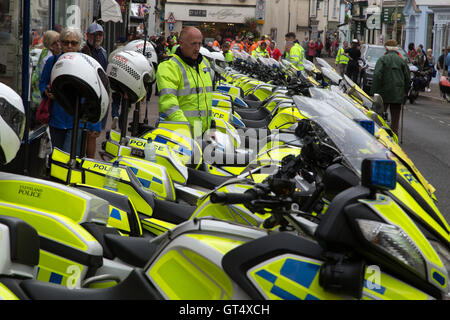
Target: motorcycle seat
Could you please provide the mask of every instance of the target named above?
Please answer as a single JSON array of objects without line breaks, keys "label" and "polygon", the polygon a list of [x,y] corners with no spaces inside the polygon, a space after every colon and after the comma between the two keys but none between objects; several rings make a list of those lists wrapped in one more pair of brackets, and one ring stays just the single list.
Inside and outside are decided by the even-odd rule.
[{"label": "motorcycle seat", "polygon": [[266,119],[256,120],[242,119],[242,120],[246,126],[246,127],[251,128],[265,128],[270,122],[270,121],[267,117]]},{"label": "motorcycle seat", "polygon": [[110,249],[114,254],[118,258],[126,263],[138,268],[142,268],[146,265],[157,249],[157,245],[151,243],[149,238],[139,237],[124,237],[120,235],[114,234],[106,234],[104,237],[107,244]]},{"label": "motorcycle seat", "polygon": [[186,204],[182,204],[170,201],[161,200],[155,198],[154,201],[153,213],[152,217],[158,219],[172,223],[177,224],[181,223],[188,220],[193,214],[197,207]]},{"label": "motorcycle seat", "polygon": [[20,283],[20,287],[30,300],[35,300],[158,300],[162,298],[158,292],[152,287],[144,273],[141,269],[134,269],[123,281],[112,287],[97,289],[82,288],[80,289],[71,289],[57,284],[44,282],[36,280],[25,280]]},{"label": "motorcycle seat", "polygon": [[259,108],[263,105],[263,101],[258,100],[254,100],[244,99],[244,103],[245,101],[249,107],[252,108]]},{"label": "motorcycle seat", "polygon": [[252,120],[261,120],[267,118],[270,114],[270,112],[264,108],[252,109],[239,108],[235,108],[235,110],[243,119]]},{"label": "motorcycle seat", "polygon": [[206,172],[190,168],[188,168],[188,177],[187,184],[192,185],[203,187],[207,189],[213,189],[218,186],[222,184],[230,179],[230,177],[227,177],[216,175]]}]

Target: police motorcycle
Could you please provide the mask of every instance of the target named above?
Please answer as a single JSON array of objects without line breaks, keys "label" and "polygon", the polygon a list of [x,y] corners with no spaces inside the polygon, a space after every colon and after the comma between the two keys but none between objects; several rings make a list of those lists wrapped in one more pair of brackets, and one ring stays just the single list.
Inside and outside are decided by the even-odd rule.
[{"label": "police motorcycle", "polygon": [[[371,107],[374,110],[368,110],[354,99],[350,99],[344,92],[355,89],[358,93],[357,86],[346,76],[335,83],[341,86],[333,85],[327,87],[332,91],[319,88],[312,87],[309,94],[303,92],[303,94],[309,96],[321,99],[330,99],[341,102],[338,104],[333,104],[334,107],[347,109],[346,114],[350,116],[355,113],[358,114],[357,118],[361,120],[367,117],[375,122],[375,136],[385,145],[394,150],[397,155],[406,163],[410,169],[426,188],[430,196],[434,197],[434,188],[425,179],[420,173],[411,161],[398,145],[398,141],[397,136],[393,133],[388,124],[380,115],[384,108],[382,99],[379,95],[375,95]],[[291,114],[287,115],[282,112],[279,120],[275,118],[269,129],[278,128],[289,127],[289,124],[302,118],[294,109],[284,109],[288,112],[294,110]],[[340,77],[336,72],[331,72],[332,68],[324,61],[319,60],[325,68],[327,65],[330,73]],[[351,103],[354,105],[356,110],[349,109]],[[364,112],[366,116],[360,114],[360,110]]]},{"label": "police motorcycle", "polygon": [[[143,267],[131,267],[129,274],[115,286],[108,288],[71,290],[58,285],[32,280],[32,266],[36,264],[39,239],[32,227],[20,221],[0,218],[0,228],[14,235],[2,244],[13,248],[11,257],[3,255],[7,267],[2,270],[2,296],[9,298],[58,300],[67,299],[214,299],[297,299],[315,300],[348,299],[370,299],[423,300],[448,298],[447,270],[449,266],[448,247],[440,247],[423,232],[388,193],[396,184],[396,164],[382,153],[380,159],[346,159],[341,165],[333,155],[332,140],[315,143],[306,126],[299,124],[301,129],[296,131],[308,148],[292,163],[305,167],[304,162],[314,164],[320,158],[324,171],[321,190],[334,195],[325,216],[318,218],[301,209],[305,195],[297,191],[286,171],[241,193],[210,193],[212,203],[242,203],[255,211],[270,209],[270,216],[265,225],[280,224],[279,230],[266,230],[208,218],[195,219],[184,223],[150,241],[143,239],[124,239],[110,234],[105,236],[106,242],[113,248],[122,242],[117,258],[134,265],[139,258],[145,261]],[[360,170],[361,182],[351,186],[355,172],[354,163],[362,163]],[[17,239],[22,239],[24,246],[16,246]],[[142,254],[134,254],[139,247]],[[26,252],[16,249],[27,248]]]},{"label": "police motorcycle", "polygon": [[[134,275],[133,277],[134,281],[136,278]],[[133,276],[134,274],[133,272],[131,275],[130,273],[130,278],[132,274]],[[39,282],[39,287],[41,285]],[[129,256],[128,259],[130,258]],[[78,297],[80,297],[79,295]],[[35,242],[36,242],[36,241],[35,240]],[[124,259],[125,259],[125,258],[124,257]],[[127,279],[128,279],[128,278],[127,277]],[[128,283],[128,282],[127,281],[127,283]],[[59,289],[58,288],[58,290],[59,290]],[[40,291],[40,290],[39,289],[39,291]],[[77,291],[77,293],[78,293],[78,292]]]},{"label": "police motorcycle", "polygon": [[[72,186],[65,186],[55,182],[6,172],[0,172],[0,195],[1,219],[19,219],[33,226],[38,232],[38,240],[29,247],[41,249],[36,253],[27,250],[28,245],[22,242],[28,238],[19,236],[22,227],[13,221],[12,226],[14,230],[10,230],[10,238],[6,237],[7,231],[2,224],[2,258],[6,258],[6,264],[2,262],[2,275],[14,274],[19,276],[28,275],[30,270],[36,280],[66,284],[72,278],[76,280],[84,278],[102,265],[102,248],[93,235],[104,229],[113,230],[122,236],[142,236],[142,228],[133,204],[127,196],[111,192],[107,201],[93,194]],[[20,96],[4,84],[0,84],[1,99],[5,100],[0,117],[0,164],[3,168],[17,156],[23,138],[25,123],[25,110]],[[83,107],[88,108],[93,99],[99,99],[101,78],[95,72],[91,72],[88,77],[84,77],[84,81],[96,81],[99,90],[83,101]],[[80,60],[74,59],[78,66],[83,66],[91,58],[84,58]],[[25,261],[28,267],[22,268],[19,261]],[[9,240],[14,242],[9,252]],[[77,86],[77,82],[71,82],[73,86]],[[101,104],[97,100],[98,110]],[[11,266],[14,270],[8,271]],[[101,116],[101,111],[96,117]]]},{"label": "police motorcycle", "polygon": [[418,97],[420,92],[424,92],[427,85],[431,79],[433,71],[434,69],[429,67],[424,70],[420,70],[417,66],[417,62],[416,64],[409,67],[411,75],[410,87],[408,91],[407,98],[412,105]]},{"label": "police motorcycle", "polygon": [[439,85],[440,91],[444,98],[447,102],[450,102],[450,80],[448,76],[440,76],[439,83]]}]

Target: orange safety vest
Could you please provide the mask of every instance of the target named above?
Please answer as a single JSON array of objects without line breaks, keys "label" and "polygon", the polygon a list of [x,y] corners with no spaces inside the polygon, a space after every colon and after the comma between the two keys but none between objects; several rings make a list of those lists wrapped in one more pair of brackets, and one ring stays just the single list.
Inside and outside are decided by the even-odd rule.
[{"label": "orange safety vest", "polygon": [[259,46],[259,42],[256,42],[255,44],[254,42],[250,48],[250,53],[249,51],[250,55],[253,51],[254,50]]}]

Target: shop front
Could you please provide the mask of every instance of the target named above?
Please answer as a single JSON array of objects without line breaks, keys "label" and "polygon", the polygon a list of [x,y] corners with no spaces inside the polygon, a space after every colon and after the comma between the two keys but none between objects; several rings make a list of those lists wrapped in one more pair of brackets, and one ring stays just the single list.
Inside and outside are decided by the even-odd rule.
[{"label": "shop front", "polygon": [[165,12],[165,32],[167,36],[171,32],[180,32],[183,27],[190,26],[194,26],[200,29],[204,36],[205,41],[209,41],[219,35],[221,35],[225,38],[232,38],[244,29],[246,18],[255,18],[255,5],[244,6],[218,5],[206,5],[194,4],[190,5],[171,3],[166,3]]},{"label": "shop front", "polygon": [[93,19],[95,0],[0,0],[0,81],[10,87],[23,97],[25,105],[28,98],[28,94],[29,77],[33,71],[33,68],[36,63],[43,45],[43,35],[45,31],[60,26],[62,27],[69,26],[77,27],[84,31]]},{"label": "shop front", "polygon": [[433,44],[433,55],[438,58],[442,53],[442,49],[450,47],[450,7],[429,7],[434,13],[434,22],[433,31],[434,35]]}]

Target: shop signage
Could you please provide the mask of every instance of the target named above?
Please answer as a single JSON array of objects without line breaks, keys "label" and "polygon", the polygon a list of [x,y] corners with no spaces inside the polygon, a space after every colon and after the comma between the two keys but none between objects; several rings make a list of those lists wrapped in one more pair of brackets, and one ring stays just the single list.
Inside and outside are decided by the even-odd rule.
[{"label": "shop signage", "polygon": [[265,11],[266,1],[264,0],[257,0],[256,5],[255,12],[255,16],[258,21],[259,24],[263,24],[265,19]]},{"label": "shop signage", "polygon": [[434,19],[434,23],[447,24],[449,21],[450,23],[450,13],[436,13]]},{"label": "shop signage", "polygon": [[206,17],[207,15],[207,10],[202,10],[190,9],[189,12],[189,16],[200,17]]},{"label": "shop signage", "polygon": [[381,21],[380,14],[370,14],[372,15],[367,15],[368,17],[366,21],[366,25],[367,29],[372,29],[370,30],[377,29],[381,29]]},{"label": "shop signage", "polygon": [[[238,23],[244,23],[246,17],[255,17],[255,7],[247,6],[249,7],[242,7],[202,5],[203,6],[195,5],[186,6],[186,5],[166,3],[166,7],[165,8],[166,12],[173,12],[177,21],[213,22]],[[166,17],[168,17],[167,13]]]}]

